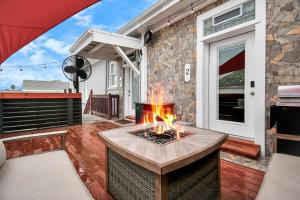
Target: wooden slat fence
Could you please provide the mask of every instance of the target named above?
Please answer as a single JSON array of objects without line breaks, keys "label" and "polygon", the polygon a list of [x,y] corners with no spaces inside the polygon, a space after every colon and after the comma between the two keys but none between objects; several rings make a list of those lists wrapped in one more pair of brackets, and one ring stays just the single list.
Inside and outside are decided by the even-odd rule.
[{"label": "wooden slat fence", "polygon": [[91,107],[91,113],[98,116],[104,117],[108,119],[110,119],[113,117],[119,118],[119,95],[115,95],[109,94],[107,95],[94,95],[92,96]]},{"label": "wooden slat fence", "polygon": [[33,130],[54,127],[68,126],[72,125],[81,124],[82,122],[81,97],[77,98],[63,97],[52,97],[56,94],[48,94],[48,98],[41,95],[41,97],[37,96],[37,94],[33,94],[34,98],[30,98],[30,94],[23,98],[20,96],[24,94],[19,94],[20,98],[16,97],[8,98],[4,98],[0,99],[0,133],[5,133],[21,131],[29,130]]}]

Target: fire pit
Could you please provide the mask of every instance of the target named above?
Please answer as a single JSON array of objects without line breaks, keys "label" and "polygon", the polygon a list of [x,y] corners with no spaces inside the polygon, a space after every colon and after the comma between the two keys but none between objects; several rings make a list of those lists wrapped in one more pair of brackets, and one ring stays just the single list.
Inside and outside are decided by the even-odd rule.
[{"label": "fire pit", "polygon": [[158,134],[154,128],[146,128],[148,129],[144,129],[132,132],[131,133],[137,136],[147,140],[153,142],[157,144],[162,144],[162,145],[179,140],[185,137],[192,135],[192,133],[188,132],[179,132],[175,129],[170,129],[160,134]]},{"label": "fire pit", "polygon": [[227,135],[211,131],[185,126],[177,126],[173,124],[176,116],[171,109],[167,109],[163,107],[162,96],[159,91],[156,95],[152,94],[151,99],[151,112],[147,113],[143,116],[143,124],[139,125],[106,131],[99,133],[107,148],[107,189],[116,199],[129,200],[135,199],[160,200],[174,199],[191,200],[208,200],[217,199],[220,189],[220,176],[219,149],[221,145],[226,139]]},{"label": "fire pit", "polygon": [[[219,166],[220,168],[219,148],[226,139],[227,135],[208,130],[191,127],[180,127],[185,129],[185,135],[179,139],[175,136],[176,131],[172,129],[163,134],[158,134],[152,131],[159,125],[149,124],[147,130],[143,124],[100,132],[99,135],[106,145],[107,149],[107,190],[117,199],[123,199],[127,200],[136,199],[145,199],[149,200],[160,199],[178,199],[205,200],[216,199],[220,191],[220,175]],[[144,136],[145,129],[147,133],[152,134],[152,140]]]}]

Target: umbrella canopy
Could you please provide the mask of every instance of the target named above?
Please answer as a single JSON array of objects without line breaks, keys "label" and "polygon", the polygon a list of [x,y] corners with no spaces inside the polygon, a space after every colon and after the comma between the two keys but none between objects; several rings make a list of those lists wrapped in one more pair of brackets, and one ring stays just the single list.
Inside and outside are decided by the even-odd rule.
[{"label": "umbrella canopy", "polygon": [[235,71],[236,71],[240,70],[245,69],[245,51],[243,51],[241,52],[229,60],[219,67],[219,75],[221,75]]},{"label": "umbrella canopy", "polygon": [[11,55],[21,48],[35,39],[39,36],[63,21],[68,18],[87,7],[99,1],[100,0],[0,0],[0,64]]}]

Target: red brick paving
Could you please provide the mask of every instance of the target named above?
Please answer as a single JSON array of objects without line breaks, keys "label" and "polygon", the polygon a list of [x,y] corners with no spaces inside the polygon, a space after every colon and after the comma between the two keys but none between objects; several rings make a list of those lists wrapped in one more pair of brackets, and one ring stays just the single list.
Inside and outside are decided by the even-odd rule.
[{"label": "red brick paving", "polygon": [[[68,130],[66,142],[68,154],[82,180],[96,200],[110,200],[114,199],[104,190],[106,177],[105,172],[105,162],[106,158],[104,153],[105,149],[104,145],[98,137],[97,132],[113,128],[117,128],[118,126],[112,123],[106,122],[100,122],[92,124],[84,124],[80,126],[75,126],[51,129],[18,133],[14,134],[3,135],[0,137],[7,137],[13,135],[18,135],[62,130]],[[5,144],[7,149],[7,157],[11,158],[39,153],[51,150],[60,149],[60,137],[51,137],[53,138],[37,139],[27,141],[7,143]]]},{"label": "red brick paving", "polygon": [[[61,130],[66,130],[68,131],[66,143],[67,143],[67,151],[80,177],[96,200],[113,200],[112,196],[105,191],[106,172],[105,161],[106,163],[105,147],[96,132],[119,127],[115,124],[107,122],[99,122],[92,124],[85,124],[78,126],[51,129],[40,131],[34,131],[12,134],[0,135],[0,137],[7,137],[18,134],[28,134],[40,132],[45,132]],[[222,186],[221,197],[222,200],[250,200],[255,199],[265,173],[222,160],[221,163],[221,188]],[[28,141],[8,143],[6,145],[8,158],[12,158],[61,148],[60,147],[60,138],[50,138],[48,139],[37,139]]]}]

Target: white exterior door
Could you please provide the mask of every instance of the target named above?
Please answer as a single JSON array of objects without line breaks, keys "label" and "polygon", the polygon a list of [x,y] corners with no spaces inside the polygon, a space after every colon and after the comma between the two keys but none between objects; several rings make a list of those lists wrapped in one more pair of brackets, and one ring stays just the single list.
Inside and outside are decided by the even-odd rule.
[{"label": "white exterior door", "polygon": [[254,50],[254,32],[253,32],[227,39],[210,44],[209,76],[209,129],[247,138],[254,138],[254,103],[255,87]]},{"label": "white exterior door", "polygon": [[125,112],[125,116],[131,115],[135,115],[135,103],[139,101],[140,99],[139,75],[136,74],[132,69],[128,68],[126,68],[125,73],[125,86],[124,84],[125,90],[124,94],[125,96],[124,100]]},{"label": "white exterior door", "polygon": [[129,107],[130,113],[131,115],[135,115],[135,103],[139,101],[139,75],[137,75],[131,68],[130,70],[130,89],[129,93],[130,97],[130,103]]}]

